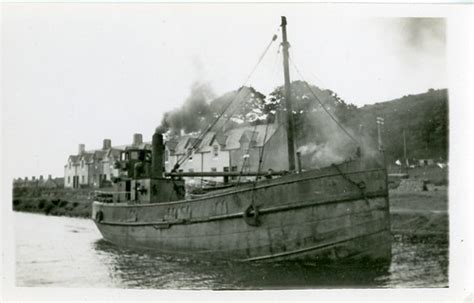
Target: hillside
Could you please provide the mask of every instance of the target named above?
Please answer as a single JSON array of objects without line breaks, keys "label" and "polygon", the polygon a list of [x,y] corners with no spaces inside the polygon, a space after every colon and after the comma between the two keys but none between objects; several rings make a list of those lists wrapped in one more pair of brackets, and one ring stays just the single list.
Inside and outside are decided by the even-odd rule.
[{"label": "hillside", "polygon": [[[383,139],[386,153],[389,163],[403,158],[403,130],[406,134],[407,154],[408,159],[432,159],[446,161],[448,156],[448,89],[432,90],[422,94],[403,96],[402,98],[360,107],[347,103],[331,90],[324,90],[303,81],[292,81],[291,90],[295,127],[296,143],[301,149],[302,155],[310,159],[311,165],[335,161],[335,157],[343,159],[354,152],[353,144],[330,117],[328,114],[335,117],[355,137],[362,135],[363,146],[367,150],[373,150],[377,140],[377,129],[376,118],[381,116],[385,120]],[[161,130],[172,135],[204,131],[226,109],[226,114],[213,129],[229,129],[244,125],[252,125],[274,121],[278,118],[278,112],[286,112],[285,99],[282,85],[266,96],[251,87],[244,87],[215,98],[206,87],[196,86],[181,107],[165,114],[160,125]]]},{"label": "hillside", "polygon": [[430,89],[427,93],[405,96],[399,99],[389,101],[366,106],[359,108],[353,118],[347,122],[353,125],[362,124],[366,132],[373,138],[377,138],[377,132],[376,117],[383,117],[385,121],[383,136],[386,153],[390,161],[391,160],[403,158],[403,129],[406,133],[407,157],[410,159],[414,158],[419,159],[430,158],[447,160],[448,154],[448,141],[449,137],[448,116],[448,94],[447,89],[434,90]]}]

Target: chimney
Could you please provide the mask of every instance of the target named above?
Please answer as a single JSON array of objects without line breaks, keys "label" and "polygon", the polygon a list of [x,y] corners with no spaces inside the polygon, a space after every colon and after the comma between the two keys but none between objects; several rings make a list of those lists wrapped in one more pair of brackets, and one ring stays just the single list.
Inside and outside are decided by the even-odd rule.
[{"label": "chimney", "polygon": [[26,178],[23,180],[28,181],[28,177],[24,177]]},{"label": "chimney", "polygon": [[104,139],[103,141],[103,145],[102,149],[105,150],[110,149],[111,147],[111,140],[109,139]]},{"label": "chimney", "polygon": [[85,144],[79,144],[78,149],[78,154],[80,155],[85,152]]},{"label": "chimney", "polygon": [[162,178],[163,176],[164,164],[164,155],[163,157],[165,147],[163,141],[163,136],[160,132],[156,131],[153,136],[152,139],[152,154],[151,177],[154,178]]},{"label": "chimney", "polygon": [[185,135],[184,129],[180,129],[180,135],[181,137]]},{"label": "chimney", "polygon": [[133,135],[133,145],[136,146],[142,144],[143,142],[142,134],[137,133]]},{"label": "chimney", "polygon": [[32,181],[35,181],[36,179],[36,177],[34,176],[32,176]]},{"label": "chimney", "polygon": [[50,173],[48,176],[48,180],[51,180],[52,179],[52,175]]},{"label": "chimney", "polygon": [[43,175],[40,175],[39,177],[39,181],[43,181]]}]

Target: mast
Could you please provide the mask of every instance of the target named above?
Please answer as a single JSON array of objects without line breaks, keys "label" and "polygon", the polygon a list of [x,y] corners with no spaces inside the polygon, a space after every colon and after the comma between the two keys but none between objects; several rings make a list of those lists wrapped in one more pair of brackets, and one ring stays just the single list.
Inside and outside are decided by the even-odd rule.
[{"label": "mast", "polygon": [[285,99],[287,115],[287,135],[288,153],[289,171],[295,171],[295,156],[294,133],[294,126],[292,110],[291,97],[290,79],[289,70],[289,62],[288,64],[289,54],[288,50],[289,48],[289,44],[287,40],[287,33],[286,28],[287,22],[285,16],[281,16],[282,38],[283,59],[284,75],[284,81]]}]

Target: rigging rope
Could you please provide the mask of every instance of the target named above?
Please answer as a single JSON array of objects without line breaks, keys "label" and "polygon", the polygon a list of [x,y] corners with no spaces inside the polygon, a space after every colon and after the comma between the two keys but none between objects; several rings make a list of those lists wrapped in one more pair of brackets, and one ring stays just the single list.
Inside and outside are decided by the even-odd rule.
[{"label": "rigging rope", "polygon": [[[194,150],[200,142],[204,137],[215,125],[228,109],[235,101],[240,94],[242,90],[240,90],[234,98],[227,105],[224,109],[213,122],[213,123],[208,126],[205,131],[201,133],[192,146],[190,150]],[[260,64],[273,43],[277,38],[277,34],[274,34],[271,40],[260,57],[252,70],[246,79],[241,87],[244,87],[253,75],[256,70]],[[188,159],[190,155],[186,152],[182,158],[177,161],[174,167],[179,167],[182,163]]]},{"label": "rigging rope", "polygon": [[[200,134],[191,147],[191,150],[193,150],[199,145],[201,141],[204,137],[215,125],[223,115],[228,109],[233,102],[238,99],[238,97],[242,91],[241,89],[234,98],[229,102],[225,108],[213,122],[207,127],[205,131]],[[179,166],[191,156],[190,154],[186,153],[185,153],[183,157],[178,160],[177,165]],[[230,114],[234,114],[232,113],[237,109],[233,109],[235,110]],[[251,93],[249,91],[247,95]],[[230,117],[226,120],[230,119]]]},{"label": "rigging rope", "polygon": [[253,140],[253,138],[256,132],[257,124],[255,124],[252,133],[246,153],[244,156],[244,160],[241,168],[237,182],[237,185],[239,185],[242,174],[245,168],[246,163],[250,161],[250,152],[251,144]]},{"label": "rigging rope", "polygon": [[347,136],[352,140],[359,145],[360,145],[359,141],[352,136],[344,127],[338,120],[335,116],[332,115],[329,111],[324,105],[322,101],[316,95],[311,87],[306,81],[300,72],[296,65],[290,57],[290,61],[297,72],[303,81],[303,82],[315,99],[316,99],[323,109],[337,125],[338,127],[342,129]]},{"label": "rigging rope", "polygon": [[259,174],[260,174],[261,168],[263,165],[263,158],[265,146],[268,130],[269,123],[267,122],[266,126],[265,131],[263,142],[264,142],[259,156],[259,160],[257,172],[257,179]]},{"label": "rigging rope", "polygon": [[[262,148],[259,154],[259,159],[258,164],[257,175],[255,181],[257,180],[261,170],[261,166],[263,165],[263,161],[262,161],[264,153],[269,124],[268,119],[268,115],[267,113],[266,120],[266,124],[264,136],[263,141]],[[245,154],[249,155],[249,157],[244,159],[244,160],[240,173],[237,183],[237,185],[240,184],[240,179],[246,163],[246,161],[250,162],[250,152],[249,154],[250,148],[250,143]],[[279,49],[281,45],[280,44],[277,50],[277,55],[274,62],[273,67],[272,73],[275,77],[277,72],[278,71],[276,67],[277,66],[277,62],[279,58],[278,54],[280,53]],[[257,125],[258,124],[255,124],[254,128],[250,142],[251,142],[256,131]]]},{"label": "rigging rope", "polygon": [[[265,145],[267,140],[268,128],[270,124],[268,121],[268,115],[269,117],[268,113],[266,118],[267,118],[264,136],[262,148],[259,155],[259,159],[257,171],[257,176],[255,182],[258,178],[264,162],[263,158],[265,150]],[[281,44],[279,44],[275,58],[274,64],[273,65],[273,69],[272,73],[274,77],[274,80],[276,80],[280,70],[278,69],[277,68],[277,62],[279,61],[280,57],[280,52]],[[276,134],[281,124],[276,126],[276,130],[275,128],[274,134]]]}]

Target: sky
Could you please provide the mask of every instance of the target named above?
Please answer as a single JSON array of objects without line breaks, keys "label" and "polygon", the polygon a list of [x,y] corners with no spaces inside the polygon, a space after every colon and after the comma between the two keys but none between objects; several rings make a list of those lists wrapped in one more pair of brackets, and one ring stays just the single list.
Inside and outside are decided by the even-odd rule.
[{"label": "sky", "polygon": [[[308,82],[334,91],[347,102],[359,106],[398,98],[405,95],[425,92],[430,88],[448,88],[446,53],[446,21],[442,18],[400,18],[383,14],[363,14],[359,11],[340,11],[323,5],[255,4],[84,4],[71,3],[67,4],[2,4],[2,137],[4,166],[15,177],[47,175],[62,176],[68,156],[77,153],[78,143],[84,143],[87,149],[101,148],[103,138],[111,139],[113,145],[129,144],[134,133],[142,133],[146,141],[150,140],[164,113],[180,106],[188,96],[194,83],[207,83],[217,96],[247,84],[266,94],[283,83],[281,54],[278,41],[273,44],[250,80],[245,81],[274,34],[279,34],[280,16],[287,15],[291,59]],[[302,78],[291,68],[291,80]]]}]

